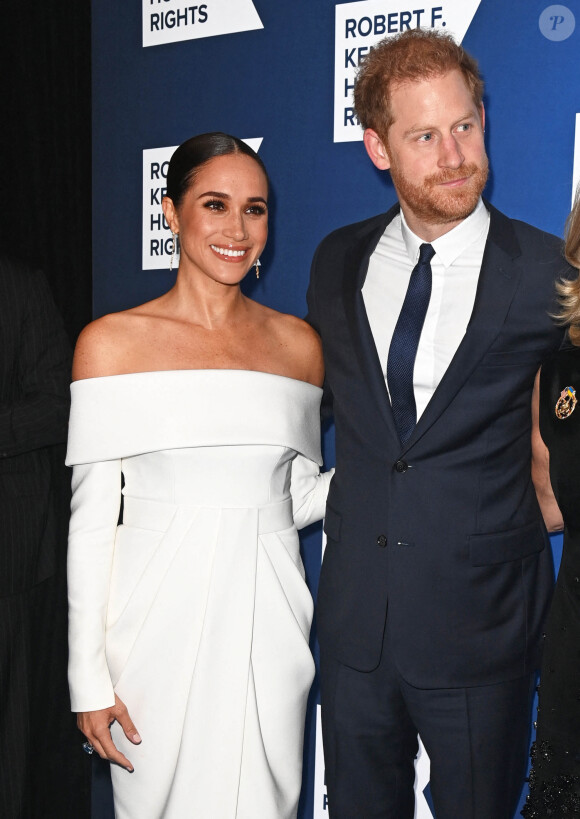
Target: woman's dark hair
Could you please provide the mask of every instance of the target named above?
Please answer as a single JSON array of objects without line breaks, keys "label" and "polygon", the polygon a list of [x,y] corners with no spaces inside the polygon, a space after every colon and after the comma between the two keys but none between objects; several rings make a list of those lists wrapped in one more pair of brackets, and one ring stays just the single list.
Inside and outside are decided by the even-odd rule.
[{"label": "woman's dark hair", "polygon": [[174,207],[178,207],[201,167],[215,157],[233,154],[244,154],[250,157],[257,163],[264,173],[269,190],[270,184],[267,172],[263,162],[256,152],[244,142],[238,138],[221,132],[210,132],[192,137],[183,143],[176,149],[171,158],[168,169],[166,185],[166,195],[172,200]]}]

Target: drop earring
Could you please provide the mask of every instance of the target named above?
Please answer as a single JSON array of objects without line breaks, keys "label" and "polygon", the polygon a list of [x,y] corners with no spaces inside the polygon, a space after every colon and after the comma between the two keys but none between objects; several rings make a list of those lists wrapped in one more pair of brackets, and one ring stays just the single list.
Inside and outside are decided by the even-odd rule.
[{"label": "drop earring", "polygon": [[172,272],[176,250],[176,238],[177,234],[172,231],[172,239],[171,252],[169,268],[170,272]]},{"label": "drop earring", "polygon": [[255,261],[254,265],[255,269],[256,279],[260,279],[260,271],[261,263],[259,258]]}]

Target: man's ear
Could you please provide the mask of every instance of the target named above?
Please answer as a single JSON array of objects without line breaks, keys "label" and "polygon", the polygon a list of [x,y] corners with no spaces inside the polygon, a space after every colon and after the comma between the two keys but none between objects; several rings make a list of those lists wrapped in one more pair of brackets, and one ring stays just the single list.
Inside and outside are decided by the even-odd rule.
[{"label": "man's ear", "polygon": [[483,132],[485,132],[485,111],[483,103],[481,103],[480,108],[480,114],[482,129]]},{"label": "man's ear", "polygon": [[369,128],[364,131],[363,140],[366,150],[373,164],[380,170],[386,170],[390,168],[391,162],[386,147],[376,131]]}]

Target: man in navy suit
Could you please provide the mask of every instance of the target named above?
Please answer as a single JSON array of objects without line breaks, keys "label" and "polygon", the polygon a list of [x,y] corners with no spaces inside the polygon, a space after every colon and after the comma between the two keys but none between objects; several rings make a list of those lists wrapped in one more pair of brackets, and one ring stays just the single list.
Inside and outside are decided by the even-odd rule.
[{"label": "man in navy suit", "polygon": [[389,170],[400,202],[387,213],[335,231],[316,250],[308,296],[310,321],[322,336],[326,365],[326,397],[332,405],[336,428],[336,473],[330,488],[325,525],[327,540],[318,597],[324,747],[331,819],[413,819],[414,760],[419,733],[431,760],[431,788],[437,819],[512,819],[525,777],[531,707],[543,621],[553,582],[549,544],[531,481],[530,406],[534,375],[545,358],[561,344],[562,332],[551,322],[555,279],[568,273],[557,238],[506,217],[481,199],[489,168],[484,145],[483,85],[474,59],[442,32],[414,30],[381,42],[367,57],[356,80],[355,103],[369,157],[378,169]]}]

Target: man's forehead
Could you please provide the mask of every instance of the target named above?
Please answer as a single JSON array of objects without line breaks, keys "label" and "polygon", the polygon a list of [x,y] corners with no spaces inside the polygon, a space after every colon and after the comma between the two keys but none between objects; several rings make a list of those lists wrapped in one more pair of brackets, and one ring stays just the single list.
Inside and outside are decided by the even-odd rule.
[{"label": "man's forehead", "polygon": [[[426,77],[395,82],[390,88],[389,105],[392,124],[396,122],[401,108],[407,108],[406,113],[410,113],[406,105],[411,95],[419,108],[431,109],[436,113],[444,109],[447,101],[452,105],[464,107],[466,112],[479,114],[479,109],[475,102],[472,92],[461,72],[457,68],[450,71],[435,73]],[[452,83],[443,88],[437,81],[457,75],[458,84]],[[415,90],[419,90],[419,94],[414,94]],[[432,86],[437,83],[437,88]],[[433,94],[429,94],[432,88]]]},{"label": "man's forehead", "polygon": [[422,86],[428,86],[438,80],[445,79],[446,77],[455,75],[461,79],[468,93],[471,91],[461,71],[457,68],[442,70],[428,70],[424,75],[401,80],[395,79],[390,80],[388,84],[388,90],[391,97],[401,91],[406,94],[410,88]]}]

